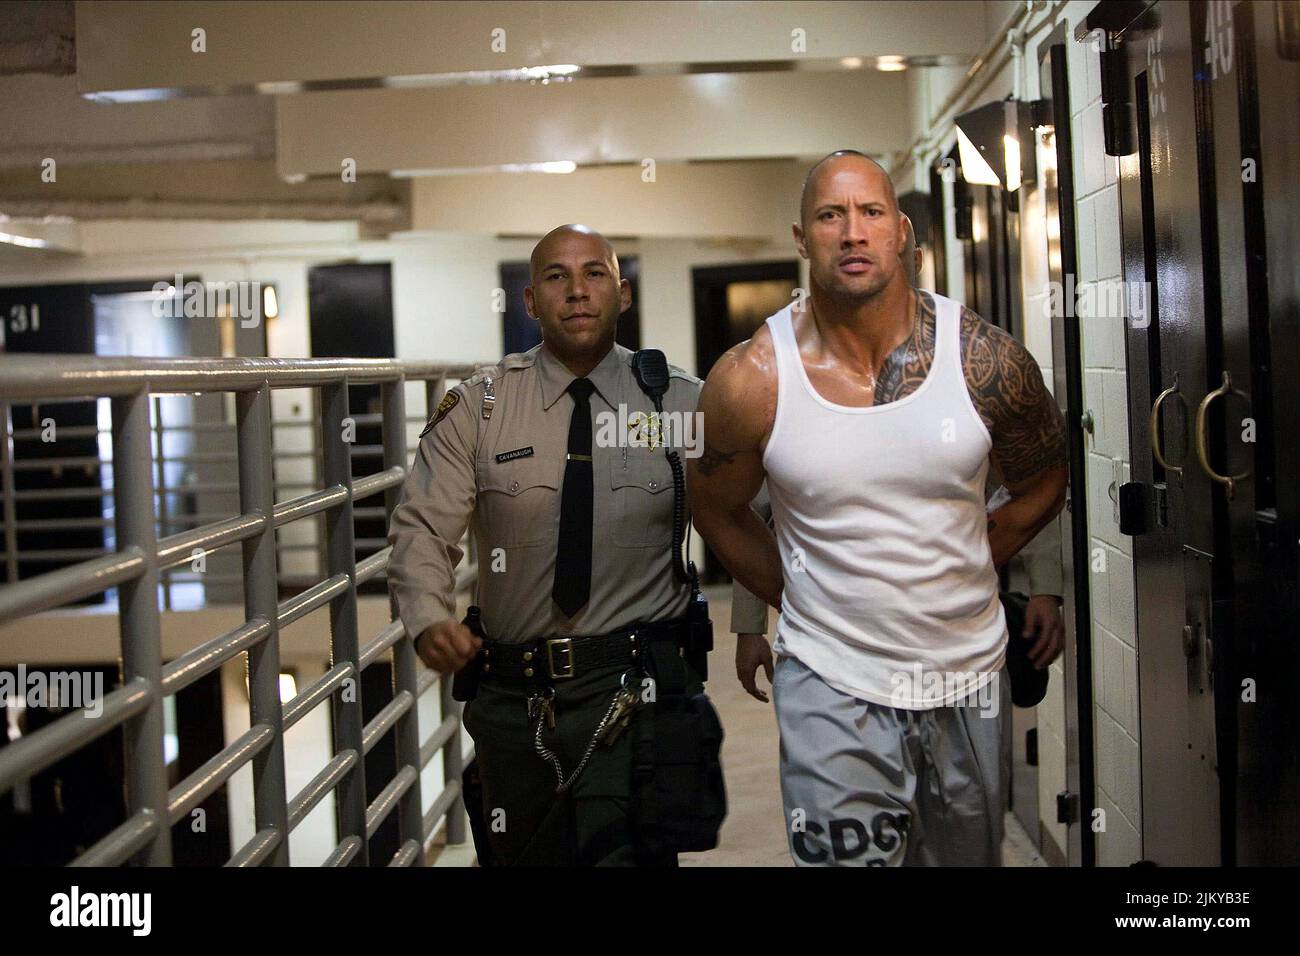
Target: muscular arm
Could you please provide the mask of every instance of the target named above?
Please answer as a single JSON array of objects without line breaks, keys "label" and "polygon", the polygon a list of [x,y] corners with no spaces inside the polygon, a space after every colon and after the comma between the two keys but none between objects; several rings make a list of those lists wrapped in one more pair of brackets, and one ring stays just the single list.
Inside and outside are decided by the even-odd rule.
[{"label": "muscular arm", "polygon": [[972,398],[992,437],[991,461],[1012,499],[988,516],[989,539],[995,565],[1002,566],[1060,512],[1065,500],[1067,465],[1065,439],[1059,410],[1045,386],[1042,374],[1032,356],[1013,336],[983,321],[969,310],[962,310],[963,367]]},{"label": "muscular arm", "polygon": [[[768,626],[768,608],[766,602],[747,590],[738,582],[733,581],[732,590],[731,621],[730,631],[739,634],[766,634]],[[750,505],[770,529],[772,524],[771,505],[764,485]]]},{"label": "muscular arm", "polygon": [[764,327],[750,340],[731,349],[716,363],[703,388],[700,400],[704,445],[702,456],[688,460],[688,486],[690,505],[697,529],[740,585],[779,609],[783,582],[781,564],[774,536],[750,505],[763,483],[762,445],[775,411],[775,378],[770,336]]}]

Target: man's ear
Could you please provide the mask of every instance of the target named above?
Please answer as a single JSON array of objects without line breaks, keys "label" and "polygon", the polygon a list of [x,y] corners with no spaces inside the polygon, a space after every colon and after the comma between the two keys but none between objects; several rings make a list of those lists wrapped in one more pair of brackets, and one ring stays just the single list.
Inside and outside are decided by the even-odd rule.
[{"label": "man's ear", "polygon": [[805,259],[809,258],[806,248],[804,234],[801,224],[796,222],[792,226],[792,233],[796,248],[801,257]]},{"label": "man's ear", "polygon": [[535,308],[535,303],[531,285],[524,288],[524,296],[526,311],[529,318],[535,320],[537,319]]},{"label": "man's ear", "polygon": [[620,281],[620,314],[625,312],[632,306],[632,294],[630,281],[623,277]]}]

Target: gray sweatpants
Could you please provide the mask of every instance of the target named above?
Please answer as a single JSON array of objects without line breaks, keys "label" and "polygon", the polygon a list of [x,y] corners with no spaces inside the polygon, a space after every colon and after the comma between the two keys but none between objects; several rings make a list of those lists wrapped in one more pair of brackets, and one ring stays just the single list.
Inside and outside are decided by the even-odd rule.
[{"label": "gray sweatpants", "polygon": [[782,655],[775,666],[773,696],[780,734],[780,771],[787,830],[795,865],[954,865],[999,866],[1010,771],[1010,682],[1005,669],[998,675],[997,707],[966,705],[914,711],[874,704],[834,689],[796,658]]}]

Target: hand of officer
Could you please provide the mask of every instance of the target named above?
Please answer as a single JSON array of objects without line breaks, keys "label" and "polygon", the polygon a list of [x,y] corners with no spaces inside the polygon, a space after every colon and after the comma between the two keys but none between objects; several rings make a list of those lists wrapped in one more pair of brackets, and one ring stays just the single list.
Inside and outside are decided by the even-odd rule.
[{"label": "hand of officer", "polygon": [[773,678],[773,659],[771,651],[764,634],[751,633],[737,635],[736,666],[737,676],[747,693],[764,703],[769,701],[767,694],[756,687],[756,675],[758,668],[762,665],[770,685]]},{"label": "hand of officer", "polygon": [[415,644],[416,653],[427,666],[443,674],[452,674],[463,668],[474,656],[482,645],[482,641],[463,624],[453,620],[448,620],[432,626],[420,635]]},{"label": "hand of officer", "polygon": [[1054,595],[1034,595],[1028,602],[1026,610],[1023,637],[1027,639],[1038,638],[1027,656],[1036,669],[1044,669],[1060,654],[1064,644],[1064,625],[1059,607],[1061,599]]}]

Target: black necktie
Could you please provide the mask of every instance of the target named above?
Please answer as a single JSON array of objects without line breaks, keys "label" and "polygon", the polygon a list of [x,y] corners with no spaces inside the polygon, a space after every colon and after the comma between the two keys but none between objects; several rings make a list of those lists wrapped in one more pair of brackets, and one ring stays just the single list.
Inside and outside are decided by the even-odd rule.
[{"label": "black necktie", "polygon": [[593,493],[592,436],[589,399],[595,387],[588,378],[577,378],[567,387],[574,404],[570,425],[561,503],[560,523],[552,597],[564,613],[571,617],[587,603],[590,593],[593,527]]}]

